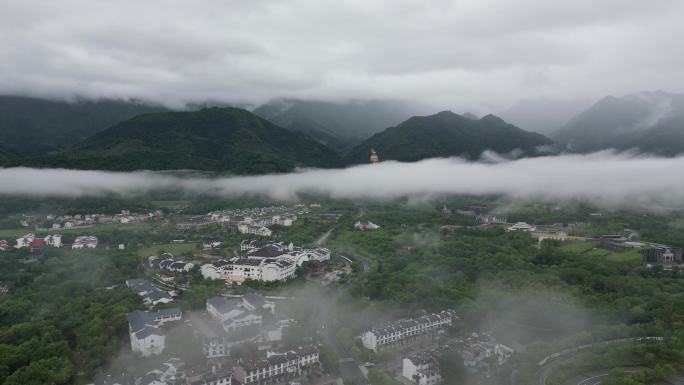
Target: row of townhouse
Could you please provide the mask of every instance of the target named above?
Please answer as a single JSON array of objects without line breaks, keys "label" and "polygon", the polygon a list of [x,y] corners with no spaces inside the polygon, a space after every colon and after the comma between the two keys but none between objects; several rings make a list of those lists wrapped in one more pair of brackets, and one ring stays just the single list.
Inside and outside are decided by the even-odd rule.
[{"label": "row of townhouse", "polygon": [[319,353],[319,349],[315,346],[307,346],[283,352],[268,352],[265,358],[245,362],[233,368],[233,378],[243,385],[260,384],[285,381],[302,375],[320,366]]},{"label": "row of townhouse", "polygon": [[178,308],[172,308],[168,309],[164,309],[154,312],[135,310],[129,313],[127,317],[129,326],[129,334],[132,351],[139,353],[145,357],[162,353],[165,347],[165,332],[159,327],[169,322],[180,320],[182,316],[182,311]]},{"label": "row of townhouse", "polygon": [[444,310],[444,311],[419,317],[414,319],[405,319],[393,322],[378,328],[374,328],[363,333],[360,337],[365,348],[376,351],[415,340],[418,337],[433,334],[452,325],[453,320],[458,319],[458,317],[453,310]]},{"label": "row of townhouse", "polygon": [[143,302],[148,306],[155,306],[161,304],[171,303],[174,299],[165,291],[159,289],[152,285],[148,282],[141,278],[127,279],[125,285],[135,291],[139,296],[143,298]]}]

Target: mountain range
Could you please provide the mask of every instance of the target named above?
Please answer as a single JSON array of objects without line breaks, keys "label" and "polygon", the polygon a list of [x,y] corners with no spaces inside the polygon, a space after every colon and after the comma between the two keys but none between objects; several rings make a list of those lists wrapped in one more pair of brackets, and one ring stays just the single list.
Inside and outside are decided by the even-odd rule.
[{"label": "mountain range", "polygon": [[377,150],[382,160],[416,161],[424,158],[456,156],[477,160],[486,149],[512,157],[553,154],[559,150],[583,153],[610,148],[669,156],[684,153],[684,95],[655,91],[616,97],[606,97],[573,117],[549,137],[525,130],[491,114],[481,118],[469,113],[461,115],[446,111],[431,115],[404,117],[421,108],[394,101],[356,101],[336,103],[303,101],[284,99],[266,104],[253,111],[230,107],[215,107],[196,110],[176,111],[132,101],[80,101],[71,103],[10,96],[0,97],[0,166],[60,167],[86,169],[127,170],[150,169],[154,170],[189,169],[246,174],[285,172],[301,167],[337,167],[368,162],[371,149]]},{"label": "mountain range", "polygon": [[642,92],[621,97],[608,96],[602,99],[589,108],[573,118],[551,137],[572,152],[586,153],[611,148],[619,150],[632,150],[642,153],[648,153],[667,156],[673,156],[684,152],[684,95],[660,91]]},{"label": "mountain range", "polygon": [[120,170],[174,170],[187,169],[244,174],[259,174],[291,171],[297,167],[342,167],[342,160],[336,152],[301,133],[284,129],[243,109],[233,108],[208,108],[196,111],[151,113],[138,116],[115,125],[57,154],[20,160],[16,164],[39,167],[57,167],[81,169]]},{"label": "mountain range", "polygon": [[17,96],[0,96],[0,136],[3,146],[21,155],[28,156],[37,156],[44,155],[85,139],[122,121],[144,113],[166,111],[164,107],[145,104],[136,101],[102,100],[93,101],[83,100],[73,102],[50,100]]},{"label": "mountain range", "polygon": [[430,112],[427,108],[418,104],[392,100],[356,100],[341,102],[308,101],[291,99],[279,99],[268,103],[255,109],[254,113],[284,128],[305,133],[341,153],[345,153],[353,147],[374,134],[404,121],[412,116],[424,114]]}]

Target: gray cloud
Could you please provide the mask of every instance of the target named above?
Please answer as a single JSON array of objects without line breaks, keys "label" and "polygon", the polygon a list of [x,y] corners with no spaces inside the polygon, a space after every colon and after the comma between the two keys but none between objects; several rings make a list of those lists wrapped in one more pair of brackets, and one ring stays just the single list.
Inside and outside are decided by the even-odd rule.
[{"label": "gray cloud", "polygon": [[0,194],[22,194],[75,196],[108,193],[122,193],[145,192],[156,189],[172,189],[221,195],[264,194],[277,199],[293,199],[300,193],[319,193],[338,198],[391,198],[405,196],[422,197],[446,194],[501,194],[513,199],[560,200],[588,200],[600,205],[617,206],[684,207],[684,180],[677,177],[684,168],[684,157],[672,158],[639,157],[628,154],[602,152],[586,155],[566,155],[509,161],[490,155],[480,162],[469,162],[458,158],[430,159],[413,163],[385,162],[375,165],[366,165],[334,170],[302,170],[296,173],[260,176],[210,178],[192,174],[181,176],[150,172],[118,173],[113,172],[16,168],[0,169]]},{"label": "gray cloud", "polygon": [[420,100],[444,108],[463,106],[478,110],[499,108],[518,99],[551,97],[588,98],[659,88],[684,91],[684,78],[680,64],[684,59],[684,46],[679,43],[684,2],[673,0],[652,1],[524,0],[513,2],[501,0],[423,1],[416,0],[332,1],[291,0],[225,1],[204,0],[189,2],[179,0],[96,2],[84,0],[50,1],[5,0],[0,5],[0,92],[62,97],[133,97],[175,105],[206,100],[259,103],[276,96],[325,99],[368,98],[403,98]]}]

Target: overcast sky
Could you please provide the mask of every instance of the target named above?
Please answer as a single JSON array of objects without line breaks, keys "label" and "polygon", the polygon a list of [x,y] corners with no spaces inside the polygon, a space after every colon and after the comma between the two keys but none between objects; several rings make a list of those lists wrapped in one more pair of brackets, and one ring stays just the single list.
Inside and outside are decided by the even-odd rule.
[{"label": "overcast sky", "polygon": [[201,0],[185,1],[1,0],[0,5],[0,93],[36,95],[139,98],[174,105],[208,100],[258,103],[277,96],[322,99],[369,98],[415,99],[441,107],[470,106],[477,110],[500,110],[516,100],[531,98],[595,99],[608,94],[620,95],[646,89],[684,92],[684,44],[680,41],[684,31],[684,1],[678,0],[466,0],[456,1],[428,0]]}]

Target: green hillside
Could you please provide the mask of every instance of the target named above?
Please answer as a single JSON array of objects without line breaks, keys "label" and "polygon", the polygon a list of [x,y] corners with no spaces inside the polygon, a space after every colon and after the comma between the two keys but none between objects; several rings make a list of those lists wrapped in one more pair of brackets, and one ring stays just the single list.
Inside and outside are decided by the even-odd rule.
[{"label": "green hillside", "polygon": [[164,170],[185,169],[230,172],[238,174],[255,174],[290,171],[297,167],[334,167],[343,164],[335,152],[304,134],[290,131],[275,125],[245,110],[234,108],[210,108],[192,112],[166,112],[141,115],[116,125],[56,155],[22,160],[21,164],[29,166],[111,170]]},{"label": "green hillside", "polygon": [[491,150],[501,154],[519,150],[519,156],[537,155],[541,152],[538,147],[552,145],[552,141],[540,134],[525,131],[508,123],[491,114],[480,119],[469,118],[447,111],[429,116],[413,117],[395,127],[390,128],[373,136],[354,148],[346,157],[348,163],[363,163],[368,162],[371,149],[377,150],[382,160],[415,161],[428,158],[437,157],[462,156],[469,159],[479,158],[484,150]]}]

